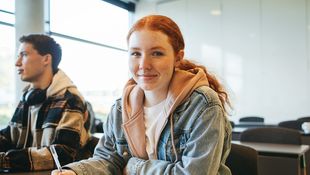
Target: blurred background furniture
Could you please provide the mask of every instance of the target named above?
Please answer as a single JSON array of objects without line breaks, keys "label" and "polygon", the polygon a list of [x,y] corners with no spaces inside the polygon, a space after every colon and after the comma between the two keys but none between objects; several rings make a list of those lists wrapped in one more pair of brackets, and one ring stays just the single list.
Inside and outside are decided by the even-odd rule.
[{"label": "blurred background furniture", "polygon": [[231,151],[226,161],[226,164],[230,169],[233,175],[257,175],[258,173],[258,154],[256,150],[250,147],[242,145],[240,145],[232,143],[231,147]]},{"label": "blurred background furniture", "polygon": [[235,127],[235,123],[232,121],[230,121],[231,127],[234,128]]},{"label": "blurred background furniture", "polygon": [[259,116],[244,116],[246,117],[241,117],[239,120],[239,122],[257,122],[264,123],[264,118]]},{"label": "blurred background furniture", "polygon": [[309,146],[307,145],[279,144],[281,143],[268,143],[250,142],[246,142],[232,141],[232,143],[246,146],[250,147],[254,149],[258,152],[258,174],[261,175],[305,175],[310,173],[306,171],[308,167],[308,162],[305,160],[309,151]]},{"label": "blurred background furniture", "polygon": [[310,122],[310,116],[305,116],[307,117],[301,117],[297,119],[297,121],[308,122]]},{"label": "blurred background furniture", "polygon": [[[294,172],[295,174],[300,171],[301,172],[296,174],[303,174],[307,173],[309,175],[310,171],[306,172],[305,170],[310,168],[310,154],[308,149],[304,148],[309,146],[307,145],[302,145],[302,135],[300,131],[296,129],[287,128],[281,127],[264,127],[262,128],[252,128],[244,130],[240,135],[240,141],[242,142],[255,143],[260,144],[258,143],[278,144],[273,151],[277,152],[279,149],[279,154],[271,155],[272,149],[270,151],[267,146],[266,148],[268,151],[260,152],[259,160],[262,162],[259,166],[259,173],[266,174],[271,174],[278,173],[282,174],[285,173],[290,174]],[[284,169],[274,170],[270,164],[275,162],[281,162]],[[285,152],[291,149],[295,154],[295,160],[291,154]],[[296,166],[301,166],[301,169],[296,168]],[[260,146],[256,147],[260,149]],[[283,153],[280,153],[281,151],[282,149]]]},{"label": "blurred background furniture", "polygon": [[90,133],[103,133],[103,123],[101,119],[97,118],[96,117],[92,107],[92,104],[88,101],[86,101],[88,115],[90,119],[88,124],[90,128],[89,129]]},{"label": "blurred background furniture", "polygon": [[304,121],[292,120],[289,120],[285,121],[279,122],[278,126],[280,127],[294,129],[299,131],[303,131],[302,130],[301,126]]},{"label": "blurred background furniture", "polygon": [[251,128],[243,131],[240,135],[240,141],[251,142],[271,143],[291,144],[300,145],[301,145],[301,133],[298,131],[293,129],[277,127],[265,127],[261,128]]}]

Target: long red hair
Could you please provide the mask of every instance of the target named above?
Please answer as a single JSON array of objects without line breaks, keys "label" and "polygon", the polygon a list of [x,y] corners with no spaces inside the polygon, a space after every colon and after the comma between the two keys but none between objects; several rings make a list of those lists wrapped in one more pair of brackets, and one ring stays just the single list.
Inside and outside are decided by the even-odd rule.
[{"label": "long red hair", "polygon": [[[130,37],[133,32],[138,31],[144,29],[148,29],[154,31],[159,31],[166,35],[168,39],[174,50],[175,56],[182,50],[184,50],[185,46],[184,40],[181,31],[176,23],[171,19],[165,16],[159,15],[150,15],[142,18],[137,21],[131,28],[128,33],[127,38],[127,43]],[[228,94],[223,86],[215,76],[215,75],[211,74],[207,71],[206,67],[202,65],[198,65],[186,59],[182,59],[180,63],[175,66],[182,70],[187,70],[195,68],[199,68],[203,69],[206,75],[209,82],[210,88],[212,88],[218,95],[223,107],[226,113],[227,111],[227,106],[231,108],[231,104],[229,100]]]}]

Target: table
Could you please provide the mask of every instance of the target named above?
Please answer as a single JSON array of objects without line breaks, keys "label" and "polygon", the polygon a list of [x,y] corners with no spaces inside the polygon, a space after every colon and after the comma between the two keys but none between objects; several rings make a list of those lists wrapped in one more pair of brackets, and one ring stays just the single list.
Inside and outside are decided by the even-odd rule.
[{"label": "table", "polygon": [[258,153],[258,168],[259,174],[264,175],[303,175],[307,173],[306,162],[305,158],[308,151],[309,153],[309,145],[296,145],[282,144],[264,143],[248,142],[232,141],[232,143],[237,144],[244,145],[255,149]]},{"label": "table", "polygon": [[277,126],[276,124],[272,124],[260,122],[237,122],[239,123],[235,123],[235,127],[241,127],[250,128],[254,127],[252,128],[259,127],[273,127]]},{"label": "table", "polygon": [[40,171],[26,172],[0,172],[0,174],[7,175],[50,175],[52,170],[48,170],[44,171]]},{"label": "table", "polygon": [[240,139],[241,133],[245,130],[249,128],[244,127],[234,127],[232,130],[232,140],[239,141]]}]

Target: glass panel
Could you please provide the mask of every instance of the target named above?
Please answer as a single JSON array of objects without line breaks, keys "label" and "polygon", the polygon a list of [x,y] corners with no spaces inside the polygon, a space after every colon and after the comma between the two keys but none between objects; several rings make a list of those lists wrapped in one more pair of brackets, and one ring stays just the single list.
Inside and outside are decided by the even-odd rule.
[{"label": "glass panel", "polygon": [[14,13],[15,11],[15,0],[0,0],[0,5],[1,3],[0,8],[0,10],[2,10]]},{"label": "glass panel", "polygon": [[54,0],[50,2],[50,27],[52,32],[60,33],[66,35],[93,41],[115,47],[126,49],[126,36],[128,31],[129,23],[129,12],[126,10],[118,7],[114,5],[108,3],[101,0],[86,0],[88,1],[80,0]]},{"label": "glass panel", "polygon": [[129,77],[127,52],[116,50],[94,45],[62,38],[61,37],[51,36],[61,45],[63,52],[62,60],[59,67],[67,74],[76,85],[87,101],[90,101],[93,106],[95,113],[100,116],[106,116],[110,110],[111,107],[117,98],[121,97],[122,90]]},{"label": "glass panel", "polygon": [[14,57],[15,53],[15,30],[13,27],[2,25],[0,25],[0,61],[0,97],[0,129],[2,129],[8,122],[12,116],[14,110],[16,106],[16,104],[14,104],[15,96],[15,66],[14,61],[15,61]]},{"label": "glass panel", "polygon": [[5,13],[0,11],[0,21],[3,22],[11,24],[15,24],[15,15],[13,14]]}]

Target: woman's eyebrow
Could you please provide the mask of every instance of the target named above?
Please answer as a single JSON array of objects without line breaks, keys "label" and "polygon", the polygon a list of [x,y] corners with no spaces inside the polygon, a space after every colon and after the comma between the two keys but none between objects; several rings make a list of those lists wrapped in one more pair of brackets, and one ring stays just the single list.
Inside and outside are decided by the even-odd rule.
[{"label": "woman's eyebrow", "polygon": [[138,47],[129,47],[129,50],[140,50],[140,48]]},{"label": "woman's eyebrow", "polygon": [[151,50],[162,49],[160,50],[164,50],[166,49],[160,46],[154,46],[156,47],[152,47]]},{"label": "woman's eyebrow", "polygon": [[[160,46],[154,46],[156,47],[152,47],[148,50],[155,50],[160,49],[161,50],[165,50],[165,48]],[[137,47],[129,47],[129,50],[141,50],[141,48]]]}]

